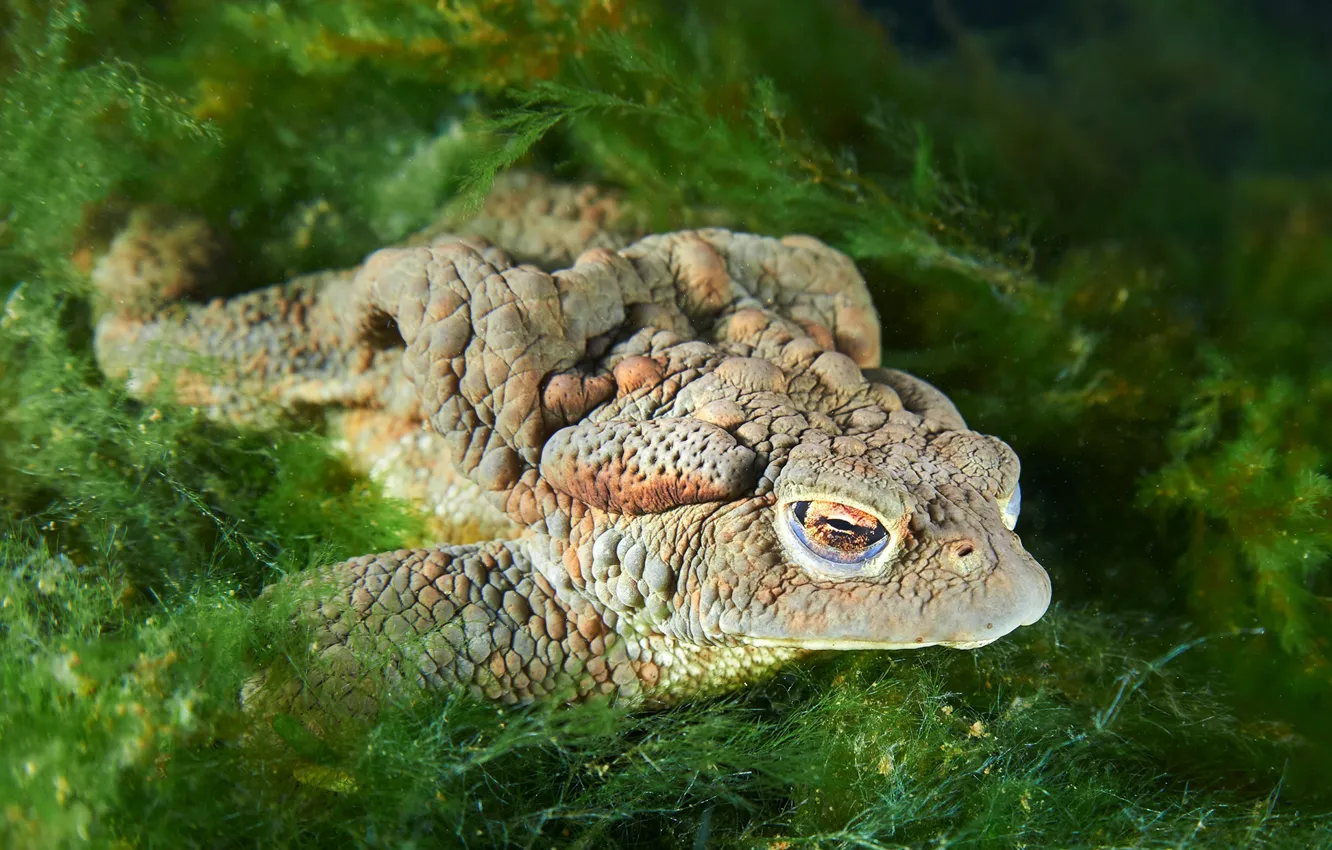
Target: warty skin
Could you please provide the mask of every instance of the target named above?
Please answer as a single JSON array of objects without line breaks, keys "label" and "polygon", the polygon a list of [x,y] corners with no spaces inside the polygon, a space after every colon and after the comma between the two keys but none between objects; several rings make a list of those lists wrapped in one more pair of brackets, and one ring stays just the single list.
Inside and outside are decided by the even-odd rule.
[{"label": "warty skin", "polygon": [[[177,367],[180,348],[227,366],[204,381],[193,373],[183,382],[216,414],[243,419],[260,403],[284,409],[314,400],[331,410],[362,409],[429,424],[431,473],[441,458],[463,475],[474,493],[457,513],[490,512],[513,526],[509,538],[359,557],[307,577],[304,614],[325,664],[313,680],[256,682],[246,697],[295,707],[334,700],[357,712],[373,712],[379,691],[403,680],[431,687],[457,687],[507,702],[604,695],[657,705],[751,681],[791,658],[813,650],[981,646],[1041,617],[1050,600],[1050,581],[1011,528],[1018,495],[1019,459],[1003,441],[970,431],[943,393],[906,373],[880,368],[879,324],[863,280],[847,257],[808,237],[769,238],[711,229],[650,236],[619,249],[591,248],[568,269],[547,273],[474,236],[379,251],[356,272],[321,281],[294,296],[254,293],[220,305],[165,309],[149,317],[107,314],[98,330],[98,354],[108,372],[148,385]],[[313,339],[300,358],[281,359],[278,340]],[[254,365],[257,340],[266,362]]]}]

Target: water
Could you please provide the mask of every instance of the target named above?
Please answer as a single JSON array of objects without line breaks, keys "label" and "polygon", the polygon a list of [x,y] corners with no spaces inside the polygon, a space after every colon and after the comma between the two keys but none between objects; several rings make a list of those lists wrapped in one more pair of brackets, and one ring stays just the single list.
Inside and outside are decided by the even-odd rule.
[{"label": "water", "polygon": [[[1330,846],[1328,752],[1332,430],[1332,159],[1326,13],[1306,3],[903,4],[576,2],[561,5],[184,3],[8,5],[0,61],[0,528],[0,756],[6,844],[641,845]],[[402,343],[416,333],[407,278],[350,272],[383,246],[433,244],[445,233],[485,237],[549,272],[583,262],[581,276],[531,276],[566,304],[514,326],[533,385],[509,383],[511,352],[472,372],[504,392],[448,402],[460,331],[435,325],[424,365],[403,369]],[[430,609],[417,639],[354,639],[330,695],[314,699],[341,626],[299,616],[306,594],[351,595],[285,580],[361,555],[432,549],[439,541],[479,548],[383,557],[371,569],[429,578],[376,601],[388,623],[402,604]],[[730,369],[732,389],[675,401],[671,356],[630,342],[644,324],[771,362]],[[945,634],[941,602],[901,603],[917,555],[954,584],[994,571],[1031,592]],[[788,435],[868,460],[798,482],[760,393],[788,393]],[[1001,452],[969,468],[939,434],[963,431],[959,417],[1021,458],[1020,548],[1002,527],[1017,476]],[[726,313],[738,286],[812,340],[806,361],[762,341],[766,319]],[[821,397],[879,361],[938,386],[957,411],[900,377],[872,396]],[[906,464],[869,437],[899,402],[928,434]],[[675,300],[665,314],[613,308],[636,300],[619,249]],[[643,236],[704,227],[803,239],[786,244],[712,237],[628,248]],[[841,288],[842,313],[775,297],[814,279]],[[917,484],[927,466],[973,495],[937,502]],[[967,615],[989,581],[938,599]]]}]

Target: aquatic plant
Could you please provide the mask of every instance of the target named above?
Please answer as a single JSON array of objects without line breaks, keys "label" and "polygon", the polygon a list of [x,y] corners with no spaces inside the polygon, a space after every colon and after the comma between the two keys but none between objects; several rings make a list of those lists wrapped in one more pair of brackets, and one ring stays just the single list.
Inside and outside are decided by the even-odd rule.
[{"label": "aquatic plant", "polygon": [[0,103],[0,263],[9,284],[31,264],[50,265],[70,255],[72,235],[83,217],[84,205],[103,200],[117,183],[145,165],[135,154],[137,144],[152,138],[183,136],[198,144],[212,136],[210,129],[192,119],[178,107],[179,99],[142,76],[136,68],[112,57],[83,65],[72,60],[73,42],[87,31],[87,13],[79,3],[56,3],[40,12],[21,2],[9,7],[7,50],[0,54],[0,69],[5,83]]},{"label": "aquatic plant", "polygon": [[[1055,17],[1061,39],[956,30],[957,49],[907,60],[852,5],[774,4],[540,4],[374,2],[163,4],[146,18],[136,4],[10,1],[0,19],[8,34],[0,59],[0,473],[0,815],[8,844],[407,844],[1009,846],[1326,846],[1332,843],[1326,779],[1332,533],[1328,522],[1332,345],[1318,330],[1332,320],[1332,220],[1326,187],[1328,111],[1306,108],[1328,93],[1321,58],[1239,4],[1077,3]],[[321,436],[296,422],[266,432],[220,427],[165,397],[139,404],[103,382],[91,364],[85,263],[121,210],[136,202],[168,202],[202,212],[237,245],[240,287],[347,261],[426,222],[439,205],[517,161],[619,184],[664,227],[719,217],[752,230],[812,232],[856,256],[884,310],[890,361],[947,385],[972,422],[1011,441],[1025,461],[1023,536],[1054,574],[1060,606],[1039,626],[977,653],[855,654],[802,666],[735,696],[648,715],[599,706],[505,710],[445,695],[403,694],[377,721],[313,731],[285,717],[262,729],[236,705],[241,683],[273,660],[311,664],[281,594],[256,601],[258,589],[286,571],[416,539],[422,521],[345,468]]]}]

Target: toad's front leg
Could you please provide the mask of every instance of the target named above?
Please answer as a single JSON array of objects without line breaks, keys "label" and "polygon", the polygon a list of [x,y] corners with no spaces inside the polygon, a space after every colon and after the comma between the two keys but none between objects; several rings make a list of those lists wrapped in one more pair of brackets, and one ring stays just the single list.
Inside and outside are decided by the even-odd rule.
[{"label": "toad's front leg", "polygon": [[593,611],[574,611],[532,565],[525,539],[397,551],[354,558],[303,582],[310,599],[302,603],[300,619],[309,625],[318,662],[303,678],[280,682],[272,677],[246,695],[246,702],[297,711],[336,704],[356,715],[373,715],[383,683],[411,683],[424,688],[465,688],[475,695],[517,704],[550,695],[578,701],[600,693],[637,700],[642,691],[637,662],[631,659],[625,639],[607,630]]}]

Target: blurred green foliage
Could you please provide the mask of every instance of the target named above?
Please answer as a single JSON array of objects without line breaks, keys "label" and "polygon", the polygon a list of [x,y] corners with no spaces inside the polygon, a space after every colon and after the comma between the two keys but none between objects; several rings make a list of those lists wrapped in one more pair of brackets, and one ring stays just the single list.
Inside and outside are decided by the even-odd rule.
[{"label": "blurred green foliage", "polygon": [[[10,0],[10,57],[0,52],[0,70],[49,102],[63,104],[67,113],[45,112],[42,123],[56,133],[72,127],[80,134],[105,133],[108,100],[121,93],[116,110],[140,106],[129,122],[113,122],[118,131],[153,119],[181,121],[213,138],[155,132],[131,157],[116,157],[133,171],[115,184],[116,192],[132,198],[152,197],[205,213],[246,248],[236,288],[265,284],[318,264],[356,262],[365,248],[401,237],[427,222],[458,179],[447,166],[461,144],[449,130],[473,109],[478,96],[556,74],[587,32],[616,32],[634,17],[619,0],[545,0],[517,3],[492,0],[445,4],[412,0],[273,3],[266,0],[220,3],[209,0],[175,0],[148,4],[131,0],[102,0],[93,4]],[[49,37],[65,59],[42,66],[85,71],[44,77],[26,63]],[[121,145],[103,135],[95,150],[71,138],[70,155],[103,158],[116,156]],[[18,135],[27,149],[46,152],[41,134]],[[150,98],[166,99],[170,96],[157,111],[142,108]],[[83,87],[90,73],[99,80],[95,88]],[[76,204],[58,205],[69,216]],[[11,197],[43,194],[17,191]],[[146,77],[159,87],[142,87]]]},{"label": "blurred green foliage", "polygon": [[10,6],[0,23],[7,23],[8,37],[0,54],[0,70],[5,84],[0,95],[0,264],[9,284],[27,268],[57,263],[68,257],[72,237],[85,215],[85,205],[101,202],[119,181],[149,166],[125,149],[155,138],[186,138],[190,144],[204,144],[216,134],[181,111],[178,99],[145,78],[134,67],[111,55],[84,64],[73,60],[74,42],[90,35],[86,12],[81,5],[59,3],[39,13],[25,3]]},{"label": "blurred green foliage", "polygon": [[[953,846],[1330,846],[1327,711],[1332,708],[1332,481],[1332,148],[1328,58],[1238,1],[1080,0],[1046,16],[1041,28],[975,32],[953,22],[951,49],[906,59],[858,9],[843,3],[414,2],[407,0],[41,3],[9,0],[0,55],[0,314],[0,797],[12,846],[256,844],[570,844]],[[402,699],[371,726],[349,724],[317,738],[293,722],[257,731],[235,705],[239,684],[274,657],[309,663],[279,604],[253,604],[257,589],[287,571],[416,539],[422,520],[343,468],[317,432],[224,429],[165,399],[139,405],[102,382],[89,358],[85,264],[123,208],[150,200],[199,210],[237,246],[240,289],[355,259],[422,224],[460,191],[474,199],[498,170],[517,162],[620,185],[665,228],[717,214],[749,230],[814,233],[855,256],[879,299],[889,361],[944,385],[975,427],[1004,436],[1025,460],[1023,537],[1053,574],[1059,606],[1042,624],[977,653],[854,654],[797,670],[734,697],[637,717],[602,706],[509,712],[448,697]]]}]

